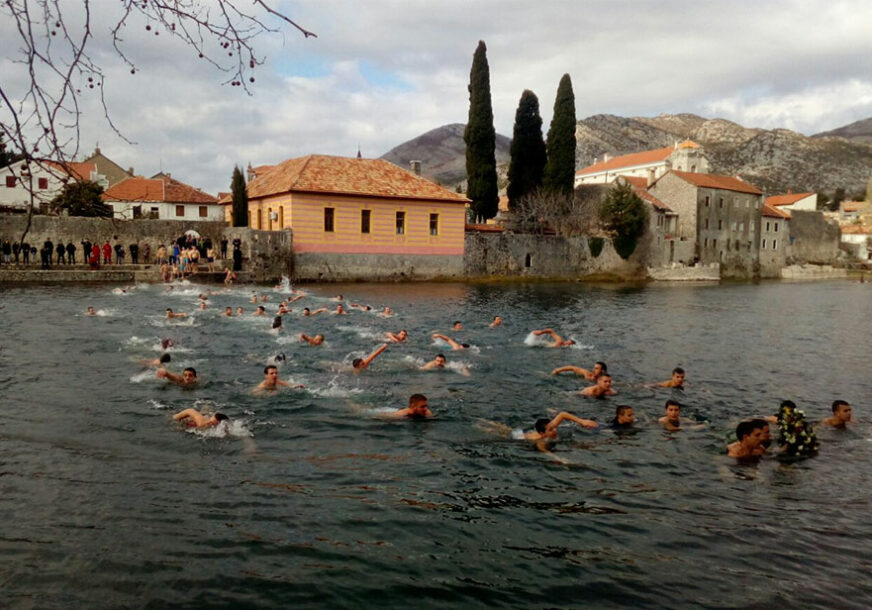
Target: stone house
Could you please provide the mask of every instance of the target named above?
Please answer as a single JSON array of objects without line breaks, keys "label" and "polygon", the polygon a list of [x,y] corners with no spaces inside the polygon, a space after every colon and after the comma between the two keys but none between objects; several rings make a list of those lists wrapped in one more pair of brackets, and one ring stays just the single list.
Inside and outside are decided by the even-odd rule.
[{"label": "stone house", "polygon": [[678,214],[678,238],[694,242],[695,259],[704,264],[720,263],[723,277],[754,277],[757,273],[759,246],[759,231],[762,206],[762,191],[736,177],[670,170],[654,183],[648,190]]},{"label": "stone house", "polygon": [[610,184],[619,176],[627,176],[646,179],[649,185],[672,169],[694,173],[709,173],[710,165],[699,145],[690,139],[672,146],[614,157],[605,154],[603,160],[581,169],[576,172],[574,185],[589,184]]},{"label": "stone house", "polygon": [[[248,185],[249,227],[270,231],[293,229],[294,275],[300,279],[318,279],[323,276],[334,279],[460,276],[463,272],[465,209],[468,199],[384,160],[317,155],[309,155],[285,161],[259,173]],[[232,220],[232,205],[226,205],[226,219]]]},{"label": "stone house", "polygon": [[0,169],[0,210],[13,213],[26,211],[33,192],[36,207],[45,214],[49,212],[49,204],[61,191],[66,184],[72,181],[90,180],[98,183],[105,187],[107,185],[105,177],[100,175],[94,163],[74,162],[60,163],[47,160],[36,160],[32,161],[20,160]]},{"label": "stone house", "polygon": [[790,239],[789,214],[774,206],[764,203],[761,213],[760,244],[759,250],[760,272],[760,277],[780,277],[781,270],[786,264]]},{"label": "stone house", "polygon": [[628,183],[647,206],[649,213],[649,225],[646,232],[646,241],[642,245],[647,248],[646,265],[654,267],[667,265],[674,262],[690,263],[693,258],[693,248],[683,248],[677,236],[678,216],[670,207],[647,190],[647,179],[642,177],[620,176],[615,180],[615,184]]},{"label": "stone house", "polygon": [[112,186],[103,193],[103,199],[113,210],[115,218],[126,219],[152,218],[152,219],[198,221],[224,221],[224,206],[219,204],[217,198],[191,186],[174,179],[168,174],[159,174],[151,178],[138,177],[127,178]]}]

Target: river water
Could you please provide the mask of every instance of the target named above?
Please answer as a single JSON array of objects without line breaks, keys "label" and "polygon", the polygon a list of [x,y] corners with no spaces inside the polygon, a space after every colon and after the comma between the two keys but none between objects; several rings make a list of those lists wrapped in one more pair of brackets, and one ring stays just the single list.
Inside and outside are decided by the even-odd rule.
[{"label": "river water", "polygon": [[[869,338],[872,334],[872,286],[843,282],[667,287],[508,284],[333,285],[305,287],[312,294],[294,304],[279,335],[270,332],[270,318],[253,317],[249,286],[212,295],[206,312],[195,310],[200,286],[138,286],[123,294],[108,286],[3,287],[0,300],[0,608],[275,608],[279,607],[392,608],[590,607],[595,608],[868,608],[872,599],[872,556]],[[816,458],[788,465],[770,457],[755,465],[736,465],[724,456],[724,446],[740,418],[773,413],[781,399],[793,398],[814,422],[826,416],[833,398],[852,402],[858,423],[846,431],[817,429],[823,448]],[[606,423],[621,403],[634,405],[639,420],[631,435],[563,426],[553,457],[492,433],[485,419],[523,428],[562,409]],[[589,367],[606,360],[619,395],[605,400],[582,399],[580,377],[549,375],[560,364]],[[171,371],[193,365],[201,377],[197,389],[181,388],[157,379],[140,361],[160,356],[160,339],[173,338]],[[390,319],[362,312],[301,318],[301,306],[336,306],[327,299],[341,292],[348,300],[396,310]],[[227,413],[232,422],[204,432],[180,428],[170,415],[187,407]],[[263,365],[280,352],[286,355],[279,376],[305,386],[261,397],[250,392],[263,377]],[[425,393],[436,416],[432,421],[384,421],[378,410],[403,407],[412,393]],[[408,342],[391,346],[359,377],[347,373],[348,362],[378,346],[384,331],[409,329]],[[683,403],[683,414],[708,425],[669,434],[656,426],[667,397]],[[570,349],[548,349],[531,340],[530,330],[548,326],[579,343]],[[674,365],[687,369],[685,391],[651,389],[645,383],[667,379]],[[429,338],[436,330],[472,345],[459,353]],[[299,332],[326,334],[325,346],[303,346],[293,338]],[[417,370],[440,351],[449,357],[449,369]],[[267,310],[274,313],[282,291],[268,288]],[[187,319],[165,320],[165,307],[193,314]],[[243,317],[221,317],[226,305],[245,308]],[[505,320],[499,329],[486,326],[497,313]],[[90,304],[100,315],[83,315]]]}]

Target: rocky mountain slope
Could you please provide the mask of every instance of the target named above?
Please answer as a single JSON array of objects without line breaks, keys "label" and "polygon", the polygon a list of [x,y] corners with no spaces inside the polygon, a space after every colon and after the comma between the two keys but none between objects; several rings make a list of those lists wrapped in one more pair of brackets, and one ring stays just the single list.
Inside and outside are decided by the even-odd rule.
[{"label": "rocky mountain slope", "polygon": [[838,128],[830,131],[822,132],[811,137],[818,138],[832,136],[841,137],[850,141],[867,144],[872,144],[872,117],[871,117]]},{"label": "rocky mountain slope", "polygon": [[[463,140],[464,124],[449,124],[437,128],[401,144],[380,157],[408,170],[410,160],[420,160],[422,164],[422,175],[446,186],[453,187],[466,179],[465,158],[466,147]],[[496,138],[496,159],[498,167],[509,162],[510,139],[497,133]]]},{"label": "rocky mountain slope", "polygon": [[[784,129],[765,130],[746,128],[724,119],[708,119],[691,114],[628,118],[611,115],[595,115],[578,122],[576,133],[578,169],[587,166],[606,153],[615,156],[671,145],[686,138],[692,139],[703,147],[712,165],[713,173],[738,175],[770,194],[788,191],[813,191],[831,194],[839,186],[850,194],[864,192],[872,167],[872,142],[867,143],[856,137],[861,128],[849,132],[853,139],[840,138],[837,130],[811,137]],[[872,130],[872,120],[868,126]]]}]

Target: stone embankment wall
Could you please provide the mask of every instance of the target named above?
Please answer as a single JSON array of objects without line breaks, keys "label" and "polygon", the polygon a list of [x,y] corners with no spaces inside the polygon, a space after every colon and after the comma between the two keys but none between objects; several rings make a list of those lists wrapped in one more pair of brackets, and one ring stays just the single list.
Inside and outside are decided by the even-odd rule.
[{"label": "stone embankment wall", "polygon": [[659,281],[719,281],[721,277],[720,272],[720,265],[717,263],[712,263],[708,265],[699,264],[694,266],[687,266],[679,264],[675,264],[667,266],[648,268],[648,274],[651,279]]},{"label": "stone embankment wall", "polygon": [[[108,240],[113,247],[117,239],[127,250],[130,243],[139,243],[141,257],[144,244],[150,244],[152,260],[160,244],[167,245],[190,229],[212,239],[217,254],[222,236],[232,242],[237,237],[242,241],[243,271],[252,272],[255,281],[272,281],[293,273],[292,231],[259,231],[244,227],[230,227],[222,221],[131,220],[35,215],[25,240],[39,249],[47,238],[55,243],[72,241],[77,248],[76,257],[81,260],[81,241],[88,239],[102,244]],[[23,215],[0,215],[0,238],[18,241],[26,226],[27,218]],[[217,263],[216,268],[220,269],[232,265],[231,260]],[[233,248],[229,245],[228,257]]]},{"label": "stone embankment wall", "polygon": [[293,280],[300,281],[394,281],[448,279],[463,279],[464,256],[412,255],[392,254],[388,255],[317,253],[295,253],[293,263]]},{"label": "stone embankment wall", "polygon": [[626,261],[615,252],[610,240],[606,240],[598,256],[592,256],[588,238],[541,235],[497,233],[467,233],[465,242],[464,273],[468,278],[499,277],[538,278],[579,278],[602,275],[631,279],[645,278],[644,265],[638,260],[640,248]]}]

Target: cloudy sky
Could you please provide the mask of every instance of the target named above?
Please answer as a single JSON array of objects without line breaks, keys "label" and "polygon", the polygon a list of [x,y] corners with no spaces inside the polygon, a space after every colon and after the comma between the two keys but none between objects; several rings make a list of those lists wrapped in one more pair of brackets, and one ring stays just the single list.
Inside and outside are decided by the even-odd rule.
[{"label": "cloudy sky", "polygon": [[[578,119],[601,113],[640,117],[682,112],[729,119],[750,127],[786,127],[809,135],[872,116],[872,1],[779,1],[633,0],[572,1],[338,0],[270,3],[319,37],[306,39],[292,28],[258,38],[257,48],[267,61],[255,70],[250,96],[241,88],[221,84],[225,76],[184,46],[145,28],[145,22],[132,19],[124,30],[123,49],[137,65],[136,75],[114,55],[107,33],[116,16],[108,0],[93,2],[95,37],[89,51],[107,75],[104,87],[111,118],[132,145],[111,133],[95,96],[82,96],[81,150],[89,153],[98,142],[105,155],[145,176],[163,170],[209,192],[227,190],[234,164],[268,164],[311,153],[355,155],[359,146],[365,157],[377,157],[404,141],[443,124],[466,121],[468,106],[467,86],[472,55],[479,40],[487,42],[496,130],[509,136],[520,93],[527,87],[537,93],[547,127],[559,78],[567,71],[573,79]],[[21,69],[10,63],[19,48],[12,31],[0,21],[0,73],[8,90],[14,90]],[[76,11],[67,11],[67,20],[75,20]]]}]

